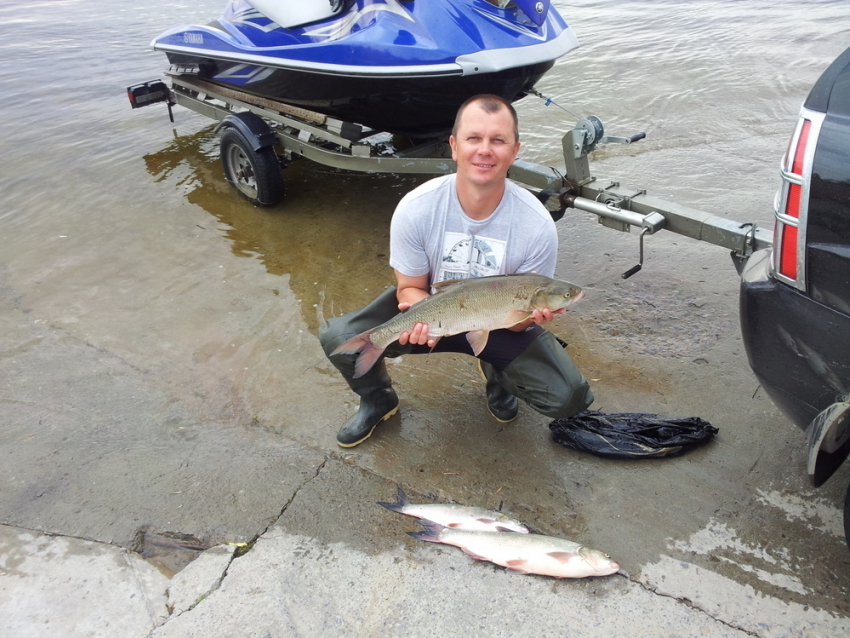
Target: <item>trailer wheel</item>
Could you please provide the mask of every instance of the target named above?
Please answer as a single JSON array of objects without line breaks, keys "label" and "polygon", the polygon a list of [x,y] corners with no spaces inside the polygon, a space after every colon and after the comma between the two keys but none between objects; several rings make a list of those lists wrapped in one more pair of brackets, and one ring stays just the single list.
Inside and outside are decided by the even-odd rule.
[{"label": "trailer wheel", "polygon": [[255,149],[240,131],[233,127],[228,127],[222,132],[220,142],[221,159],[227,181],[247,200],[257,205],[270,206],[282,200],[285,194],[284,181],[276,154],[271,146]]}]

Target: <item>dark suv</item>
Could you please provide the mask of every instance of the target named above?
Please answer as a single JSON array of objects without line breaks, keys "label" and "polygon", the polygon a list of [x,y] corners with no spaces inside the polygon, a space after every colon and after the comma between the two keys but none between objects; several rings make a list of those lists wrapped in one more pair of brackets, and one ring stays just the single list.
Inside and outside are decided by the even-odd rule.
[{"label": "dark suv", "polygon": [[[850,454],[850,48],[829,66],[809,93],[781,166],[782,184],[775,201],[774,247],[753,254],[743,271],[740,298],[742,332],[751,367],[774,402],[808,435],[809,449],[808,470],[816,487],[824,483]],[[850,486],[844,504],[845,531],[850,545]]]}]

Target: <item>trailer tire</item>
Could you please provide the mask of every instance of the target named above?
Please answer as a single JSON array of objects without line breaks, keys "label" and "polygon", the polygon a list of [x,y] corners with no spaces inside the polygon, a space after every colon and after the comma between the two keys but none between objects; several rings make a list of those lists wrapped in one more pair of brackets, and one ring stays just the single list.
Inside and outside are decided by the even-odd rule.
[{"label": "trailer tire", "polygon": [[285,194],[284,180],[281,171],[281,167],[273,148],[269,146],[255,149],[240,130],[229,125],[222,132],[220,140],[221,158],[226,178],[239,194],[252,203],[263,206],[271,206],[281,201]]}]

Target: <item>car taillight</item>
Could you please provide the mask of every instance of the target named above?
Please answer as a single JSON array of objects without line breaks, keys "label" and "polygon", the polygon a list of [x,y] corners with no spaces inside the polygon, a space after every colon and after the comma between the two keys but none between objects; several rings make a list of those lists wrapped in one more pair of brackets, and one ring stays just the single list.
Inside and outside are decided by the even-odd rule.
[{"label": "car taillight", "polygon": [[804,109],[783,161],[781,171],[783,183],[775,205],[775,218],[773,257],[774,261],[774,271],[779,279],[800,289],[805,290],[805,228],[808,199],[809,182],[814,149],[823,115],[815,112],[809,112]]}]

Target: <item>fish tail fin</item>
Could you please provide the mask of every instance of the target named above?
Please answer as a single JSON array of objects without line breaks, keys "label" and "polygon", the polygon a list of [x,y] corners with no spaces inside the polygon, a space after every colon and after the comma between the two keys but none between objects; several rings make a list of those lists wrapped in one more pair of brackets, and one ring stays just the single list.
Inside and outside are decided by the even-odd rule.
[{"label": "fish tail fin", "polygon": [[420,519],[419,522],[425,529],[425,531],[417,532],[409,532],[408,535],[419,540],[438,543],[442,542],[439,537],[444,527],[441,525],[425,519]]},{"label": "fish tail fin", "polygon": [[355,373],[353,378],[357,378],[361,377],[369,371],[376,363],[380,358],[385,349],[378,347],[369,342],[360,352],[355,364]]},{"label": "fish tail fin", "polygon": [[352,378],[359,378],[368,372],[375,364],[383,352],[385,348],[379,348],[372,343],[371,338],[372,330],[368,330],[350,339],[339,346],[331,352],[331,355],[340,354],[353,354],[360,353],[355,363],[355,373]]},{"label": "fish tail fin", "polygon": [[409,501],[405,493],[401,487],[398,487],[398,499],[396,503],[379,502],[378,504],[394,512],[401,513],[405,506],[409,505]]}]

